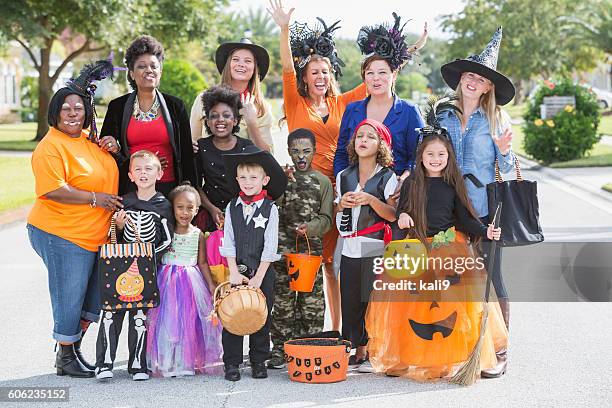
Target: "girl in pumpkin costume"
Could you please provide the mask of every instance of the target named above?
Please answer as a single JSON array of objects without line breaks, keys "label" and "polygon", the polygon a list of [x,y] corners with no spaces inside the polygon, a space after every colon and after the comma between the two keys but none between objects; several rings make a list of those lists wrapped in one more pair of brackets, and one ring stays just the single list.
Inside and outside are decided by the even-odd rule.
[{"label": "girl in pumpkin costume", "polygon": [[[497,362],[495,351],[507,347],[507,332],[497,302],[482,303],[486,278],[484,263],[473,250],[468,236],[478,239],[499,239],[502,229],[484,226],[475,215],[467,194],[452,147],[445,130],[436,125],[434,105],[427,117],[431,125],[420,130],[424,141],[418,146],[415,171],[402,186],[397,212],[400,234],[406,237],[406,228],[416,240],[394,242],[386,254],[394,256],[405,248],[420,246],[427,254],[412,256],[426,260],[423,268],[415,268],[405,275],[415,285],[404,291],[383,289],[373,292],[366,317],[366,326],[369,337],[368,350],[371,363],[375,370],[393,376],[404,376],[418,380],[427,380],[452,376],[469,357],[479,337],[481,316],[485,307],[489,307],[489,322],[484,336],[480,362],[482,370],[494,367]],[[379,278],[384,283],[400,283],[397,273],[388,271]],[[375,288],[384,288],[380,282]],[[400,242],[403,247],[392,246]]]}]

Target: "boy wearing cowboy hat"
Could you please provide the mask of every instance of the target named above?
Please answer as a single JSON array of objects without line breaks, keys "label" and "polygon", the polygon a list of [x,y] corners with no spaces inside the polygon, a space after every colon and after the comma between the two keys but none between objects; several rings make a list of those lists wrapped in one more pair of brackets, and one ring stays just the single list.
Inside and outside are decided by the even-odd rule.
[{"label": "boy wearing cowboy hat", "polygon": [[[280,259],[278,253],[278,210],[273,200],[281,196],[287,187],[287,178],[282,168],[270,153],[265,152],[254,146],[249,146],[241,153],[223,155],[224,163],[229,177],[238,196],[231,200],[225,211],[224,240],[219,253],[227,259],[230,276],[230,282],[235,285],[247,284],[261,289],[265,296],[268,310],[267,320],[263,327],[249,337],[249,354],[253,378],[268,378],[265,363],[270,351],[270,317],[274,301],[274,287],[275,273],[272,263]],[[239,369],[243,353],[243,337],[231,333],[224,329],[222,334],[223,358],[225,366],[225,378],[230,381],[238,381],[241,377]]]}]

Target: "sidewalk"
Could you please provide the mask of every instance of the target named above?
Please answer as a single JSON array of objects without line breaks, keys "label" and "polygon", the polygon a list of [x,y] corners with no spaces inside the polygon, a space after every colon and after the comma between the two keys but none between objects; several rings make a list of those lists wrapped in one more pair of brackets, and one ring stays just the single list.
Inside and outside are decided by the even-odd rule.
[{"label": "sidewalk", "polygon": [[604,184],[612,182],[612,167],[592,167],[555,169],[546,167],[524,157],[518,156],[520,160],[522,168],[540,172],[547,177],[560,181],[570,186],[583,192],[607,201],[612,203],[612,193],[606,191],[601,188]]}]

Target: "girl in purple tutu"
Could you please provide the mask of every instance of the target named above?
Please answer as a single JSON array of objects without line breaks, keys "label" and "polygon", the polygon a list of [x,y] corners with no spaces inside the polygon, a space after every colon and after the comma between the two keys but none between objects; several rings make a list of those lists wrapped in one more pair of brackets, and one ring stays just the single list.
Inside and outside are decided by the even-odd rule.
[{"label": "girl in purple tutu", "polygon": [[221,341],[221,327],[213,324],[207,317],[212,309],[212,294],[215,288],[206,259],[205,241],[204,234],[191,223],[200,205],[200,196],[191,185],[183,184],[173,189],[169,196],[173,205],[176,221],[176,225],[171,247],[162,257],[157,276],[160,293],[160,306],[149,312],[149,334],[147,348],[149,369],[156,375],[167,377],[193,375],[197,372],[209,372],[220,360],[222,352]]}]

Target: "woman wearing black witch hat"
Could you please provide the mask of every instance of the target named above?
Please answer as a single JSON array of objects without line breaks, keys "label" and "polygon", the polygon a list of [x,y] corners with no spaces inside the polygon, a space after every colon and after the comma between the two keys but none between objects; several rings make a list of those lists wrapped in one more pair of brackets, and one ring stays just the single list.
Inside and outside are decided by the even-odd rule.
[{"label": "woman wearing black witch hat", "polygon": [[[512,134],[508,117],[498,107],[512,101],[516,90],[508,78],[496,70],[499,50],[502,37],[502,30],[500,26],[482,53],[453,61],[442,66],[441,73],[447,85],[456,91],[458,100],[457,104],[462,113],[447,110],[439,116],[440,125],[447,129],[456,153],[457,162],[465,179],[469,197],[477,214],[486,225],[489,221],[488,205],[486,186],[495,180],[495,168],[497,162],[501,172],[506,172],[512,169],[516,158],[511,149]],[[501,275],[501,249],[497,250],[492,279],[506,325],[509,326],[509,304],[508,295]],[[498,353],[499,364],[495,369],[482,372],[483,377],[497,377],[503,375],[506,369],[506,351]],[[487,253],[487,242],[484,242],[484,253]]]}]

